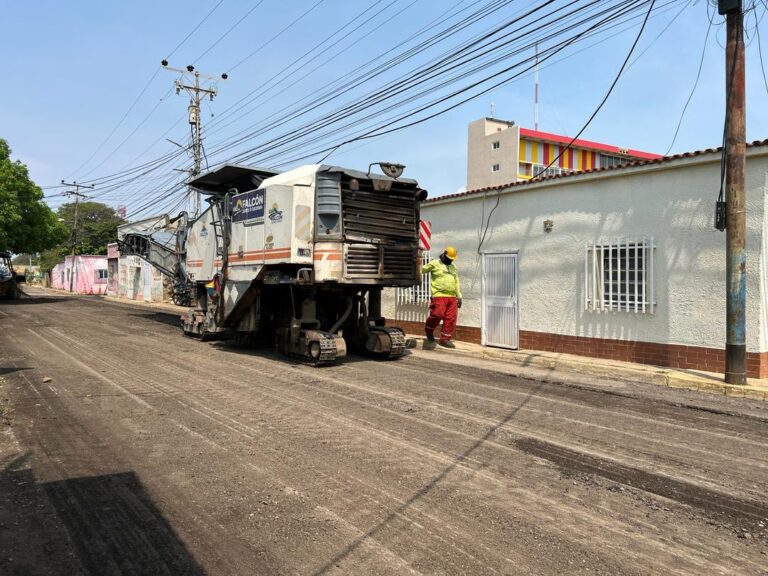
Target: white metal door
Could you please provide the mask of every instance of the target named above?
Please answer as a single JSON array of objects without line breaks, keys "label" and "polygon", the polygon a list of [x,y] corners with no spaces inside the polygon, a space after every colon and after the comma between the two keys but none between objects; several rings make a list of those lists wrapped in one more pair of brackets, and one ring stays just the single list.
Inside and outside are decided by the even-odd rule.
[{"label": "white metal door", "polygon": [[483,253],[482,266],[482,345],[494,346],[515,349],[519,348],[518,295],[518,284],[517,253],[513,252]]},{"label": "white metal door", "polygon": [[146,303],[152,301],[152,276],[150,264],[146,262],[143,262],[142,274],[143,278],[143,298]]}]

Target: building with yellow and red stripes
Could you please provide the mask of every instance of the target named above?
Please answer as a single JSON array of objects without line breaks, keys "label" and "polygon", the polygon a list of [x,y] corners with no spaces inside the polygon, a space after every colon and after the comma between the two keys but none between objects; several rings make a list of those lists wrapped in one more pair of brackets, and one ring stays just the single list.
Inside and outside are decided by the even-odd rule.
[{"label": "building with yellow and red stripes", "polygon": [[483,118],[468,124],[467,191],[501,185],[545,175],[550,176],[563,173],[577,172],[613,166],[636,160],[660,159],[660,155],[586,140],[578,139],[569,147],[570,137],[520,127],[513,122],[487,118]]}]

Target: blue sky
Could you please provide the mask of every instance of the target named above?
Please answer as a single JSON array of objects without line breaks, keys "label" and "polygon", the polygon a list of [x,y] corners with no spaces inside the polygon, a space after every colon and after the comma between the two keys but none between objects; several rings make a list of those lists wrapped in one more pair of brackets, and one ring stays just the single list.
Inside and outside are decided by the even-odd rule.
[{"label": "blue sky", "polygon": [[[62,178],[84,180],[101,177],[176,150],[163,136],[186,145],[190,128],[185,121],[187,98],[171,91],[175,75],[157,66],[219,1],[124,2],[39,0],[34,2],[6,1],[0,28],[0,51],[4,56],[5,89],[0,92],[0,137],[8,140],[16,157],[27,164],[35,181],[42,186],[58,184]],[[213,126],[205,144],[210,151],[246,127],[289,109],[293,102],[312,95],[328,83],[381,53],[394,53],[391,48],[453,5],[458,10],[474,4],[469,0],[386,0],[374,6],[374,0],[323,0],[305,18],[233,70],[234,65],[319,1],[315,0],[225,0],[169,60],[179,68],[193,62],[242,17],[247,16],[195,64],[200,71],[217,76],[227,70],[230,79],[218,83],[218,98],[203,107],[203,123]],[[635,53],[641,55],[625,73],[612,96],[582,137],[663,154],[668,149],[683,107],[694,82],[710,17],[713,21],[699,85],[687,111],[672,153],[717,146],[721,138],[724,100],[724,25],[705,0],[676,0],[653,15]],[[495,102],[495,116],[533,127],[533,81],[530,74],[424,124],[374,140],[352,143],[332,155],[329,161],[358,169],[380,159],[407,164],[406,175],[419,180],[433,196],[458,191],[466,179],[466,124],[490,113],[491,102]],[[606,91],[636,34],[640,21],[635,21],[622,33],[585,42],[564,53],[565,59],[542,67],[540,74],[540,130],[572,135],[579,130]],[[768,138],[768,93],[762,73],[754,27],[766,10],[762,3],[747,18],[747,140]],[[172,207],[177,196],[160,201],[156,188],[183,176],[172,168],[187,168],[188,160],[180,157],[142,180],[96,197],[114,205],[127,203],[130,213]],[[335,38],[326,54],[274,87],[267,81],[345,22],[372,5],[369,15],[384,7],[385,11],[363,26],[362,19]],[[535,4],[532,0],[517,0],[470,29],[463,38],[486,29]],[[256,89],[259,103],[227,125],[226,110]],[[83,166],[114,127],[152,76],[148,89],[100,152]],[[212,163],[265,140],[263,135],[212,158]],[[760,20],[764,57],[768,64],[768,20]],[[364,89],[383,87],[396,76],[384,76]],[[365,91],[361,89],[334,101],[336,106]],[[438,53],[435,49],[412,63],[422,63]],[[54,195],[49,202],[54,208],[65,200]],[[300,129],[300,120],[284,126],[290,130]]]}]

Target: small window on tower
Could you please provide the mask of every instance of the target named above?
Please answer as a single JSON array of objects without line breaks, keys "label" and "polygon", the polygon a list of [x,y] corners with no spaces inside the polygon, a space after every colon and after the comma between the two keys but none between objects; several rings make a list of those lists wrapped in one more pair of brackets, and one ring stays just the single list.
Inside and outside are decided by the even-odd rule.
[{"label": "small window on tower", "polygon": [[500,164],[493,164],[492,167],[492,172],[496,172],[500,171]]},{"label": "small window on tower", "polygon": [[494,149],[495,150],[500,148],[500,141],[494,141],[492,144],[492,149]]}]

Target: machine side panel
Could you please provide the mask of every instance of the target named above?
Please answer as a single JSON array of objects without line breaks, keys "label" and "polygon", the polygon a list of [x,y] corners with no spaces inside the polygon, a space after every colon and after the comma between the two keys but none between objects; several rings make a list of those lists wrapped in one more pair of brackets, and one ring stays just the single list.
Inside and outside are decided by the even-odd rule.
[{"label": "machine side panel", "polygon": [[340,241],[332,241],[330,242],[315,242],[315,249],[313,257],[314,261],[314,277],[316,282],[339,282],[343,281],[343,243]]},{"label": "machine side panel", "polygon": [[[279,185],[263,188],[233,197],[233,215],[229,253],[229,263],[232,270],[250,268],[256,265],[279,263],[290,261],[290,209],[292,198],[292,187]],[[247,195],[250,201],[259,201],[263,207],[258,216],[238,221],[237,200]]]},{"label": "machine side panel", "polygon": [[293,196],[291,226],[291,258],[293,263],[311,266],[313,262],[314,210],[314,186],[296,185],[293,188]]},{"label": "machine side panel", "polygon": [[231,198],[231,209],[232,219],[228,258],[229,268],[227,272],[228,281],[237,282],[249,282],[256,277],[264,264],[265,228],[264,224],[266,193],[265,189],[261,188],[236,195]]},{"label": "machine side panel", "polygon": [[191,279],[197,281],[207,281],[212,279],[221,264],[221,260],[216,253],[216,235],[213,224],[213,211],[210,206],[191,225],[187,240],[186,251],[186,264],[188,273]]}]

